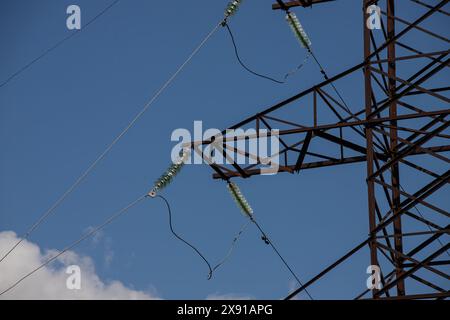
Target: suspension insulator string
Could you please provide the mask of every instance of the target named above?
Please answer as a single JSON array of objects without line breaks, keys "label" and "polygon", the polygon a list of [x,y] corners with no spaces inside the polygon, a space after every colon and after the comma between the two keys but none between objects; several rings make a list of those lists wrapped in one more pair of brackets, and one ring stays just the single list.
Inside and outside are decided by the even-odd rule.
[{"label": "suspension insulator string", "polygon": [[169,185],[182,169],[186,161],[188,160],[190,153],[188,149],[182,149],[179,156],[160,177],[156,180],[152,189],[148,194],[152,198],[156,196],[158,192]]},{"label": "suspension insulator string", "polygon": [[251,219],[253,218],[253,210],[244,196],[237,185],[235,183],[228,181],[227,184],[228,189],[232,197],[235,201],[238,207],[241,209],[242,213]]},{"label": "suspension insulator string", "polygon": [[286,19],[292,30],[296,36],[299,40],[302,46],[303,47],[309,51],[310,51],[311,46],[312,44],[309,38],[300,22],[295,14],[296,13],[290,12],[288,11],[286,15]]},{"label": "suspension insulator string", "polygon": [[[249,203],[236,184],[227,180],[227,186],[230,193],[232,197],[235,201],[237,205],[241,210],[250,220],[258,229],[261,233],[261,238],[265,244],[270,245],[271,247],[292,275],[297,281],[301,286],[303,286],[302,282],[275,246],[273,242],[255,219],[253,210]],[[305,291],[310,299],[313,300],[313,299],[309,292],[305,288]]]}]

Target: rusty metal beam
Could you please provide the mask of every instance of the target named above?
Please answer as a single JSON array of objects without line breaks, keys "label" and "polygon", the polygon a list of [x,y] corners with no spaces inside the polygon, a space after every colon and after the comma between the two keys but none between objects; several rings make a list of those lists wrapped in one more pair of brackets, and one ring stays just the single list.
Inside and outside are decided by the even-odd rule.
[{"label": "rusty metal beam", "polygon": [[443,253],[450,248],[450,243],[447,243],[447,244],[437,250],[420,262],[410,269],[401,274],[398,278],[385,286],[377,292],[377,296],[385,292],[394,286],[400,281],[405,279],[406,278],[411,274],[412,274],[434,259],[439,256]]},{"label": "rusty metal beam", "polygon": [[301,150],[299,156],[295,165],[294,170],[297,172],[299,172],[303,164],[304,159],[310,143],[312,137],[312,133],[310,132],[309,132],[306,137]]},{"label": "rusty metal beam", "polygon": [[[278,136],[282,145],[279,155],[284,157],[284,165],[280,165],[280,172],[296,173],[300,170],[365,162],[367,173],[367,196],[368,202],[369,238],[319,273],[287,297],[292,298],[320,279],[365,246],[370,250],[370,264],[381,266],[382,289],[365,290],[358,298],[362,298],[371,291],[373,299],[441,299],[450,297],[448,289],[437,285],[425,275],[414,273],[424,268],[449,280],[448,273],[432,266],[447,266],[450,261],[436,258],[448,250],[450,244],[441,242],[440,236],[448,233],[449,226],[442,227],[418,211],[418,216],[410,211],[419,204],[438,213],[445,218],[449,217],[448,208],[441,208],[436,198],[428,199],[450,182],[450,169],[442,173],[442,161],[447,164],[450,160],[446,153],[450,151],[448,128],[450,109],[436,110],[440,106],[450,102],[445,93],[450,91],[450,87],[432,80],[439,79],[450,67],[449,51],[446,47],[433,49],[404,44],[415,34],[446,44],[450,42],[439,29],[439,24],[423,23],[436,14],[448,14],[443,8],[450,0],[437,1],[436,5],[429,5],[417,0],[411,0],[426,9],[412,23],[397,16],[394,0],[362,0],[364,9],[373,4],[384,6],[381,30],[369,30],[365,25],[370,13],[363,9],[363,30],[364,57],[362,62],[336,75],[235,124],[229,129],[244,128],[255,124],[257,129],[261,123],[269,128],[279,126]],[[357,76],[360,69],[363,73],[360,92],[364,94],[364,99],[357,104],[358,109],[348,109],[325,90],[338,80]],[[235,177],[249,177],[260,174],[260,160],[257,164],[216,166],[214,178],[229,179]],[[415,191],[407,192],[400,183],[401,173],[409,167],[425,174],[423,185],[414,187]],[[288,10],[294,7],[308,7],[333,0],[307,0],[287,1],[277,0],[272,9]],[[312,119],[300,119],[280,116],[275,112],[289,105],[293,108],[308,108]],[[411,226],[403,223],[402,219],[412,219],[429,227],[429,231],[405,230]],[[422,283],[430,292],[415,294],[409,288],[407,279]],[[336,123],[323,124],[319,118],[323,111],[328,117],[337,117]],[[435,162],[418,160],[419,165],[409,160],[412,156],[422,155]],[[408,236],[408,247],[415,248],[404,254],[403,239]],[[314,144],[314,150],[309,150],[313,139],[330,142],[326,144]],[[248,159],[252,155],[233,148],[232,153],[244,154]],[[431,234],[428,239],[417,245],[422,235]],[[397,55],[396,48],[405,49],[407,54]],[[208,145],[212,141],[201,141],[197,145]],[[434,241],[439,241],[440,247],[436,250]],[[420,257],[428,257],[421,261],[417,258],[420,251]],[[403,65],[409,66],[407,71],[402,69]],[[341,156],[336,156],[338,146]],[[411,7],[419,7],[412,2]],[[433,167],[436,162],[439,168]]]},{"label": "rusty metal beam", "polygon": [[[366,156],[356,156],[352,157],[346,157],[342,159],[330,160],[313,162],[303,163],[299,170],[314,169],[333,166],[337,166],[347,164],[357,163],[364,162],[367,160]],[[229,171],[227,172],[222,172],[222,174],[213,174],[213,179],[222,179],[226,180],[230,178],[242,176],[237,172]],[[287,165],[285,166],[280,166],[278,173],[291,173],[295,172],[295,165]],[[450,145],[442,146],[430,147],[429,149],[435,152],[450,152]],[[260,169],[243,169],[247,177],[258,175],[260,174]],[[421,155],[425,153],[422,151],[418,151],[410,154],[410,156]],[[439,177],[438,175],[434,175],[435,179]]]}]

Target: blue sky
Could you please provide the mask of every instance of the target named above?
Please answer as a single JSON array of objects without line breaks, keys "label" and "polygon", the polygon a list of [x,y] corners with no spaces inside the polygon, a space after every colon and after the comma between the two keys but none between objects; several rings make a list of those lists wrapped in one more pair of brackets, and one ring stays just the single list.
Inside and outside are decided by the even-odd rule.
[{"label": "blue sky", "polygon": [[[207,33],[222,17],[227,1],[133,1],[120,2],[94,23],[0,89],[0,212],[0,230],[13,230],[20,234],[68,187],[126,125]],[[224,128],[322,80],[316,66],[311,61],[284,85],[277,85],[249,75],[237,64],[226,30],[220,29],[178,78],[87,179],[30,238],[42,248],[63,248],[89,227],[97,225],[109,215],[147,191],[170,162],[171,132],[178,128],[193,129],[193,120],[202,120],[205,128]],[[250,227],[242,237],[231,259],[207,282],[205,265],[190,249],[172,237],[169,231],[164,202],[148,199],[105,230],[103,240],[96,244],[89,240],[76,249],[78,253],[91,256],[102,279],[116,279],[139,290],[154,290],[165,299],[201,299],[211,294],[235,294],[263,299],[284,297],[293,286],[293,279],[271,250],[262,243],[256,228]],[[270,177],[258,177],[238,182],[255,210],[257,217],[302,280],[308,279],[366,237],[368,228],[364,163],[304,172],[300,175],[281,174]],[[228,194],[225,183],[211,179],[212,170],[206,165],[187,166],[164,193],[171,202],[176,230],[199,248],[212,263],[219,261],[228,249],[230,242],[245,220]],[[65,23],[67,6],[74,3],[81,7],[83,24],[109,4],[111,0],[44,1],[1,1],[0,38],[2,42],[0,80],[5,78],[69,33]],[[246,0],[231,23],[243,59],[256,70],[280,78],[304,59],[305,51],[298,45],[281,12],[271,11],[271,1]],[[360,1],[338,1],[334,4],[295,11],[311,38],[317,55],[331,76],[362,60],[362,17]],[[366,248],[309,291],[316,298],[350,298],[364,289],[369,260]],[[341,88],[351,102],[360,101],[362,92],[352,94],[352,83],[343,83]],[[113,252],[112,260],[107,263],[106,252]]]}]

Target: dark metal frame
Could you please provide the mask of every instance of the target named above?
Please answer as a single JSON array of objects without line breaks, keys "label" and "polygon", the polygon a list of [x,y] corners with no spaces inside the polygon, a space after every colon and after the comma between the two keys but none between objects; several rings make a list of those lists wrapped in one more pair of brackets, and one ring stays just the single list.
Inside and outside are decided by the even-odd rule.
[{"label": "dark metal frame", "polygon": [[[279,171],[293,174],[308,169],[362,162],[367,164],[369,237],[292,293],[286,299],[292,298],[320,279],[338,265],[363,248],[370,247],[370,264],[382,267],[382,288],[363,291],[356,299],[366,298],[369,292],[374,299],[441,299],[450,297],[449,288],[443,288],[435,283],[430,275],[450,280],[448,271],[449,259],[443,259],[443,253],[448,254],[449,244],[442,241],[443,235],[449,235],[449,225],[443,226],[426,217],[418,210],[419,206],[447,219],[450,215],[446,210],[433,203],[431,196],[444,189],[450,179],[450,170],[442,170],[450,161],[447,155],[450,150],[448,128],[450,124],[448,104],[450,100],[444,95],[450,87],[435,87],[449,67],[449,40],[436,32],[427,29],[424,22],[429,21],[436,15],[450,16],[444,9],[449,0],[440,1],[434,5],[429,5],[419,0],[409,0],[411,5],[427,10],[413,22],[409,22],[396,15],[394,0],[363,0],[364,20],[364,62],[344,71],[337,75],[260,112],[230,127],[232,129],[247,127],[271,129],[275,127],[280,128],[279,139],[283,148],[279,151],[282,158]],[[352,113],[343,102],[333,96],[329,86],[347,77],[362,76],[364,80],[361,90],[364,94],[358,113]],[[226,180],[239,177],[246,178],[260,174],[260,163],[243,167],[234,163],[230,165],[210,164],[216,173],[212,177]],[[427,177],[425,184],[414,192],[407,192],[401,185],[401,174],[403,170],[412,170]],[[382,30],[372,31],[366,27],[365,22],[368,17],[366,8],[374,3],[384,8]],[[305,0],[288,2],[278,1],[273,6],[274,10],[316,5],[334,0]],[[311,118],[300,121],[276,114],[292,106],[299,109],[304,108],[310,111]],[[438,42],[438,49],[420,48],[420,42],[407,45],[407,36],[418,34]],[[424,231],[406,232],[405,218],[424,226]],[[408,290],[407,281],[419,282],[429,289],[418,293]],[[406,76],[401,73],[402,63],[416,62],[415,72]],[[332,114],[337,118],[336,122],[319,123],[319,112]],[[326,141],[330,147],[314,150],[316,140]],[[426,158],[425,165],[416,163],[415,159]],[[202,141],[203,145],[211,144],[210,140]],[[404,248],[408,238],[408,251]],[[401,31],[396,30],[400,26],[404,26]]]}]

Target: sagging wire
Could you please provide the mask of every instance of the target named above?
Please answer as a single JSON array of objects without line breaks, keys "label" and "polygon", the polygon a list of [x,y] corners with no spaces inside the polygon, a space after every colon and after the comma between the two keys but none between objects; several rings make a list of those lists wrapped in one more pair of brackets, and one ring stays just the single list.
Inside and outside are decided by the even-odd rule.
[{"label": "sagging wire", "polygon": [[281,81],[273,78],[269,76],[264,75],[254,71],[247,67],[245,63],[241,60],[233,34],[228,24],[225,24],[226,29],[227,29],[231,39],[233,45],[236,58],[239,63],[245,70],[254,75],[261,78],[280,84],[284,84],[285,82],[286,81]]},{"label": "sagging wire", "polygon": [[17,280],[7,288],[0,291],[0,296],[7,293],[29,277],[60,257],[62,255],[76,247],[82,242],[100,231],[115,220],[126,213],[133,207],[145,199],[149,197],[153,198],[158,197],[164,201],[168,209],[169,223],[170,230],[174,236],[192,248],[206,263],[209,269],[209,274],[208,279],[211,278],[213,271],[210,264],[197,248],[192,245],[181,237],[174,231],[172,221],[172,214],[169,202],[165,197],[156,194],[156,192],[167,186],[172,181],[176,174],[180,172],[189,155],[190,154],[183,149],[179,157],[157,181],[151,191],[141,196],[120,210],[110,216],[102,223],[88,232],[56,254],[47,259],[43,263],[26,274]]},{"label": "sagging wire", "polygon": [[[240,230],[233,240],[229,250],[223,259],[216,265],[212,268],[210,263],[200,251],[193,245],[187,241],[174,231],[172,221],[172,214],[170,204],[166,198],[157,193],[169,185],[177,174],[181,171],[190,154],[190,150],[186,148],[181,150],[179,156],[169,167],[154,184],[152,190],[146,195],[153,198],[158,197],[164,201],[167,207],[169,218],[169,226],[172,233],[175,237],[193,249],[197,254],[207,265],[209,270],[207,278],[209,281],[212,277],[213,273],[229,259],[240,237],[249,224],[249,222],[242,226]],[[240,204],[251,211],[248,204],[242,203]],[[237,194],[239,194],[239,190]]]},{"label": "sagging wire", "polygon": [[223,259],[216,265],[212,268],[212,272],[214,272],[221,266],[227,262],[233,252],[235,247],[236,247],[238,241],[243,233],[250,223],[250,221],[247,221],[241,228],[240,230],[233,239],[230,247],[227,253]]},{"label": "sagging wire", "polygon": [[242,60],[240,56],[237,44],[233,33],[228,23],[228,19],[230,16],[235,14],[239,7],[242,1],[234,1],[230,2],[225,12],[225,18],[223,22],[222,21],[222,26],[226,28],[230,37],[234,50],[236,58],[239,63],[245,70],[254,75],[261,78],[274,82],[278,84],[285,84],[288,78],[298,72],[306,63],[310,56],[310,53],[308,53],[303,61],[294,69],[284,75],[283,80],[278,80],[273,77],[262,74],[255,71],[249,68]]},{"label": "sagging wire", "polygon": [[[295,273],[287,262],[283,257],[267,234],[262,228],[256,220],[254,216],[254,212],[252,208],[236,184],[230,181],[227,181],[227,186],[230,193],[232,197],[235,201],[237,205],[241,210],[250,220],[258,229],[261,233],[261,240],[263,240],[266,245],[270,245],[271,247],[292,275],[303,288],[303,284],[299,278]],[[311,300],[314,300],[308,291],[305,289],[306,293]]]},{"label": "sagging wire", "polygon": [[160,177],[159,179],[155,181],[154,185],[150,192],[148,192],[147,196],[153,198],[157,197],[161,199],[165,202],[168,211],[169,223],[169,227],[171,232],[177,239],[181,241],[194,250],[197,254],[206,264],[209,270],[208,275],[208,281],[212,276],[213,270],[210,263],[205,257],[197,248],[175,232],[172,222],[172,214],[171,207],[167,199],[158,193],[160,191],[171,183],[175,177],[181,170],[188,159],[190,155],[189,149],[186,148],[181,150],[179,156]]},{"label": "sagging wire", "polygon": [[[5,294],[14,288],[29,277],[57,259],[64,254],[77,246],[82,242],[100,231],[115,220],[127,212],[132,208],[149,196],[149,194],[145,194],[129,204],[106,219],[103,223],[94,228],[90,231],[82,236],[59,252],[49,258],[40,265],[29,272],[17,280],[7,288],[0,291],[0,296]],[[162,199],[166,204],[168,210],[169,220],[169,224],[171,232],[180,240],[189,246],[196,251],[199,256],[205,261],[209,268],[209,275],[208,279],[210,279],[213,271],[209,263],[205,258],[199,251],[199,250],[192,245],[186,241],[175,232],[173,228],[172,221],[172,217],[170,205],[166,198],[160,195],[156,195],[153,197],[158,197]]]},{"label": "sagging wire", "polygon": [[161,198],[165,203],[168,211],[169,223],[170,230],[173,235],[178,239],[194,250],[197,254],[206,264],[209,270],[208,275],[208,280],[210,280],[212,276],[213,270],[209,262],[199,250],[193,245],[187,241],[182,237],[174,231],[172,221],[172,214],[170,205],[167,199],[161,195],[156,195],[155,197]]},{"label": "sagging wire", "polygon": [[285,74],[283,82],[285,83],[289,77],[295,74],[301,69],[302,69],[305,64],[306,64],[309,59],[311,55],[309,52],[308,52],[303,61],[297,67],[293,69],[289,72]]}]

